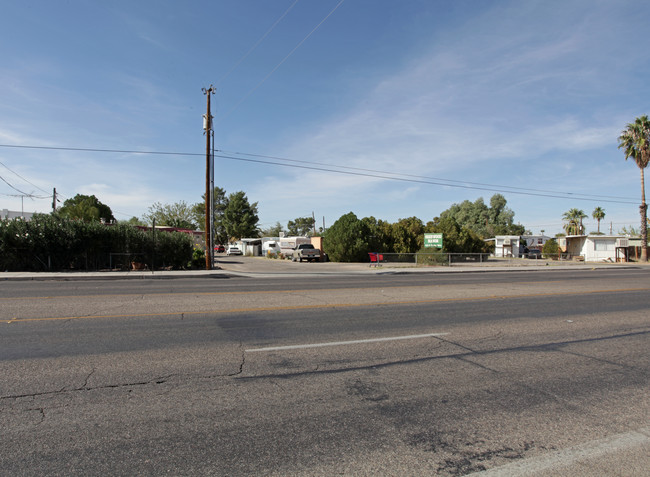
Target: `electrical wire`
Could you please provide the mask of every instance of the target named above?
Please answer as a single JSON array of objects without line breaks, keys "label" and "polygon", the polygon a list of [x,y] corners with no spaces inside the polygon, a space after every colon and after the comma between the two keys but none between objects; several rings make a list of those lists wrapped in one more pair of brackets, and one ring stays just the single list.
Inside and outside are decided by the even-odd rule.
[{"label": "electrical wire", "polygon": [[31,194],[12,194],[0,193],[0,195],[7,197],[26,197],[32,199],[49,199],[52,197],[50,196],[38,196]]},{"label": "electrical wire", "polygon": [[518,187],[512,186],[457,180],[401,173],[397,173],[386,171],[371,169],[354,167],[308,161],[290,159],[274,156],[236,152],[222,151],[222,153],[264,158],[280,160],[295,163],[302,163],[318,165],[335,167],[343,169],[360,171],[384,174],[422,179],[428,179],[436,181],[440,181],[449,182],[451,187],[454,183],[461,184],[465,184],[490,187],[497,187],[503,189],[528,191],[570,195],[574,194],[584,197],[590,197],[599,199],[606,198],[628,200],[634,200],[628,197],[585,194],[539,189]]},{"label": "electrical wire", "polygon": [[251,95],[269,79],[280,67],[319,27],[338,9],[345,0],[340,0],[338,4],[327,14],[323,20],[306,35],[267,75],[264,79],[253,88],[232,107],[225,115],[215,119],[217,123],[219,123],[227,118],[233,112]]},{"label": "electrical wire", "polygon": [[32,195],[31,193],[27,193],[19,189],[14,186],[1,176],[0,175],[0,180],[1,180],[5,183],[12,189],[18,192],[23,196],[27,197],[31,197]]},{"label": "electrical wire", "polygon": [[18,177],[25,182],[31,185],[41,191],[45,193],[49,192],[45,190],[34,184],[17,173],[4,164],[5,163],[0,162],[0,166],[1,165]]},{"label": "electrical wire", "polygon": [[216,84],[218,86],[222,82],[244,61],[262,42],[273,30],[282,20],[293,8],[300,0],[295,0],[275,22],[264,34],[228,71]]},{"label": "electrical wire", "polygon": [[[541,193],[499,189],[498,187],[483,187],[467,185],[445,183],[439,181],[425,180],[424,178],[418,179],[385,175],[380,173],[376,173],[378,174],[363,172],[343,171],[321,167],[292,164],[286,164],[278,162],[267,161],[259,159],[247,159],[215,154],[215,157],[226,159],[265,164],[319,171],[383,179],[414,183],[478,190],[494,192],[500,192],[521,195],[564,199],[569,198],[575,200],[592,201],[596,198],[584,197],[580,197],[571,193],[563,193],[564,195],[559,195],[551,193]],[[600,199],[601,202],[632,204],[637,203],[627,200]],[[571,194],[571,198],[565,196]]]},{"label": "electrical wire", "polygon": [[[467,189],[532,196],[589,201],[595,201],[628,204],[638,204],[635,199],[622,197],[585,194],[537,189],[523,188],[482,183],[478,183],[436,178],[354,167],[282,158],[275,156],[268,156],[238,152],[228,154],[215,154],[215,157],[229,160],[319,171],[381,179]],[[45,150],[130,154],[143,155],[196,156],[204,157],[205,153],[174,152],[166,151],[142,151],[134,150],[68,147],[37,146],[0,144],[0,147]],[[245,155],[250,157],[234,157],[237,155]],[[220,149],[216,152],[224,153]]]}]

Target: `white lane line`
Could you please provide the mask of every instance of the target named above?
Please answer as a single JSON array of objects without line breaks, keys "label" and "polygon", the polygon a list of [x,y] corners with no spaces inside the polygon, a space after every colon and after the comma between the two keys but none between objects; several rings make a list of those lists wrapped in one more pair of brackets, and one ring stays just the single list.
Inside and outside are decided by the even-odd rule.
[{"label": "white lane line", "polygon": [[284,346],[247,349],[244,352],[261,352],[313,348],[350,345],[380,342],[416,339],[448,335],[450,333],[432,333],[428,334],[401,336],[369,339],[345,341],[331,342]]},{"label": "white lane line", "polygon": [[[577,475],[571,471],[572,466],[587,465],[591,459],[600,458],[611,454],[622,453],[622,458],[626,458],[624,452],[637,449],[650,447],[650,426],[636,430],[592,441],[576,446],[551,452],[547,454],[515,462],[484,471],[470,474],[467,477],[521,477],[535,475]],[[583,471],[589,468],[582,467]],[[643,454],[647,457],[647,453]]]}]

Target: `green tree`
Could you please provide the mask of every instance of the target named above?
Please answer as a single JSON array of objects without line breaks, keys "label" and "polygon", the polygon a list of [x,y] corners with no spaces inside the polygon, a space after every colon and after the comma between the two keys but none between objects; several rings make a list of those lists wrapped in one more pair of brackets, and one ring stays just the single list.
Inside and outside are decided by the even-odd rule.
[{"label": "green tree", "polygon": [[284,231],[283,227],[279,221],[274,224],[276,225],[263,229],[260,230],[260,235],[264,237],[279,237],[282,232],[284,232]]},{"label": "green tree", "polygon": [[583,219],[588,217],[584,212],[585,211],[575,208],[573,208],[563,214],[563,221],[565,221],[564,229],[568,235],[580,235],[584,233],[584,228],[582,222]]},{"label": "green tree", "polygon": [[597,233],[600,234],[600,223],[603,218],[604,220],[605,214],[605,210],[600,207],[596,207],[592,213],[592,217],[597,220]]},{"label": "green tree", "polygon": [[228,202],[223,214],[223,224],[225,231],[229,237],[237,239],[258,237],[259,233],[258,228],[259,216],[258,218],[257,202],[250,204],[248,199],[243,191],[232,193],[228,196]]},{"label": "green tree", "polygon": [[507,202],[504,196],[500,194],[494,194],[490,200],[489,208],[481,197],[474,202],[466,200],[459,204],[454,204],[448,209],[444,211],[440,214],[440,218],[452,217],[461,227],[465,227],[473,231],[482,238],[487,238],[497,235],[521,235],[526,231],[523,225],[514,223],[514,212],[507,206]]},{"label": "green tree", "polygon": [[504,196],[500,194],[494,194],[490,200],[489,219],[487,230],[487,234],[478,234],[483,238],[489,238],[495,235],[523,235],[526,231],[523,225],[514,223],[515,212],[507,206],[507,202]]},{"label": "green tree", "polygon": [[157,226],[165,226],[183,229],[195,230],[196,226],[192,209],[184,200],[173,204],[162,204],[158,201],[148,208],[148,212],[143,216],[143,220],[149,224],[153,224],[154,219]]},{"label": "green tree", "polygon": [[420,219],[416,217],[411,217],[406,219],[401,219],[397,222],[392,224],[391,231],[394,252],[399,253],[415,253],[423,247],[423,243],[424,225]]},{"label": "green tree", "polygon": [[433,233],[443,233],[443,245],[442,252],[447,253],[488,253],[491,247],[479,236],[472,230],[467,227],[462,227],[453,217],[448,216],[437,218],[427,224],[425,231]]},{"label": "green tree", "polygon": [[368,230],[368,234],[366,238],[368,245],[369,252],[390,252],[394,251],[394,246],[392,224],[383,220],[372,217],[364,217],[361,221],[363,222],[363,226]]},{"label": "green tree", "polygon": [[127,224],[133,226],[145,226],[147,225],[144,221],[139,218],[135,216],[134,216],[129,219],[130,220],[124,221],[118,221],[122,224]]},{"label": "green tree", "polygon": [[624,226],[620,229],[618,233],[622,235],[636,236],[640,235],[639,234],[635,227],[631,225],[629,227]]},{"label": "green tree", "polygon": [[341,217],[330,226],[325,233],[324,240],[324,248],[330,260],[338,262],[360,262],[368,260],[368,252],[371,251],[367,240],[370,234],[367,221],[360,220],[354,213],[350,212]]},{"label": "green tree", "polygon": [[[224,244],[228,243],[229,237],[227,232],[223,223],[223,215],[228,203],[228,198],[225,189],[216,186],[213,191],[213,209],[214,225],[215,243]],[[203,194],[201,202],[197,203],[192,206],[192,211],[195,223],[197,224],[200,230],[205,230],[205,194]]]},{"label": "green tree", "polygon": [[62,217],[81,220],[87,222],[104,220],[106,222],[110,222],[115,220],[112,212],[109,206],[99,201],[96,196],[92,195],[88,196],[86,195],[78,194],[74,197],[66,200],[61,208],[56,212]]},{"label": "green tree", "polygon": [[629,123],[618,138],[619,143],[618,148],[622,148],[625,153],[625,159],[632,157],[636,163],[640,171],[641,185],[641,204],[639,208],[641,217],[641,239],[642,243],[640,260],[646,263],[648,259],[647,252],[647,206],[645,198],[644,171],[650,161],[650,121],[647,115],[636,118],[634,123]]},{"label": "green tree", "polygon": [[313,217],[299,217],[294,220],[290,220],[287,225],[288,231],[289,236],[309,236],[313,235],[315,221]]},{"label": "green tree", "polygon": [[545,242],[542,248],[542,252],[546,257],[550,257],[557,256],[559,252],[559,246],[556,240],[554,239],[550,239]]}]

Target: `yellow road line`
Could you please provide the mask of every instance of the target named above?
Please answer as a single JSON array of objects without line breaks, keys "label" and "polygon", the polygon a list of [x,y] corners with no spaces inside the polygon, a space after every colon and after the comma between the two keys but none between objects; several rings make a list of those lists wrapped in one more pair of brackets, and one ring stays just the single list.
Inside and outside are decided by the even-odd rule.
[{"label": "yellow road line", "polygon": [[364,303],[342,303],[301,305],[266,307],[236,308],[226,309],[166,312],[130,314],[96,315],[53,317],[25,318],[14,317],[10,323],[41,321],[48,321],[82,319],[140,318],[149,317],[212,314],[230,314],[269,311],[289,311],[313,309],[367,307],[420,304],[425,304],[488,300],[499,300],[517,298],[568,296],[622,292],[648,291],[648,288],[630,288],[628,289],[600,290],[586,291],[526,294],[516,295],[496,295],[473,297],[430,299]]},{"label": "yellow road line", "polygon": [[[77,298],[109,298],[143,296],[149,297],[166,296],[199,296],[248,295],[281,294],[296,294],[314,292],[329,292],[363,290],[382,290],[387,288],[394,289],[400,289],[404,288],[417,289],[435,288],[458,287],[456,283],[420,285],[408,285],[400,286],[387,283],[385,286],[375,287],[328,288],[276,290],[242,291],[189,292],[165,293],[139,293],[76,295],[7,297],[0,297],[0,301],[44,300],[74,299]],[[518,286],[534,286],[542,284],[569,282],[573,284],[572,280],[554,280],[552,281],[530,282],[512,282]],[[478,287],[482,284],[476,284]]]},{"label": "yellow road line", "polygon": [[[236,291],[204,292],[153,293],[140,293],[118,294],[90,295],[83,295],[31,297],[0,297],[0,301],[41,300],[63,299],[86,298],[104,298],[123,297],[144,296],[148,297],[167,296],[203,296],[244,295],[284,294],[294,294],[314,292],[329,292],[359,290],[379,290],[383,287],[356,287],[352,288],[320,288],[296,290],[297,289],[285,290]],[[388,285],[382,288],[429,288],[440,287],[443,285],[425,285],[401,287],[397,286]]]}]

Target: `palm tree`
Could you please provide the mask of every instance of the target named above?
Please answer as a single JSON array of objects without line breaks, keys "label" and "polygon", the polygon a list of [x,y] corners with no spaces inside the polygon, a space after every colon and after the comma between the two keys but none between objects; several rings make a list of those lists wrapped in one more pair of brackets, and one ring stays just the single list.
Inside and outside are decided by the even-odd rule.
[{"label": "palm tree", "polygon": [[597,230],[600,235],[600,222],[605,216],[605,210],[600,207],[596,207],[592,213],[592,217],[597,220],[598,228]]},{"label": "palm tree", "polygon": [[563,219],[567,222],[564,226],[567,235],[579,235],[584,233],[584,227],[581,221],[588,216],[581,209],[573,208],[563,214]]},{"label": "palm tree", "polygon": [[623,148],[625,153],[625,160],[632,156],[640,170],[641,180],[641,204],[639,208],[641,217],[641,240],[642,244],[640,261],[647,262],[647,205],[645,200],[644,169],[647,167],[650,160],[650,121],[647,115],[636,118],[634,123],[629,123],[622,132],[618,139],[619,144],[618,149]]}]

